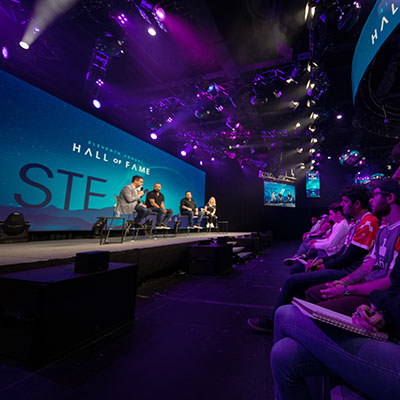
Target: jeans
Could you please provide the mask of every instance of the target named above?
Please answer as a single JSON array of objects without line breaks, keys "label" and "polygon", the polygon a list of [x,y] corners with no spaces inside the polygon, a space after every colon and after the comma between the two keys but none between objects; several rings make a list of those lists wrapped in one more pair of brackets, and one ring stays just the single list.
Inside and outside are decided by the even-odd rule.
[{"label": "jeans", "polygon": [[147,216],[151,214],[152,211],[148,208],[138,204],[137,206],[136,204],[135,210],[137,213],[137,215],[135,219],[134,218],[134,223],[140,223],[141,220]]},{"label": "jeans", "polygon": [[[194,213],[193,211],[185,210],[181,210],[181,215],[184,216],[188,216],[188,224],[189,226],[193,226],[193,221]],[[204,212],[200,211],[199,211],[197,223],[198,226],[200,226],[203,218]]]},{"label": "jeans", "polygon": [[399,398],[400,388],[400,346],[390,342],[382,342],[377,340],[366,338],[320,322],[313,321],[300,312],[296,306],[288,305],[280,308],[275,315],[274,345],[271,351],[270,361],[278,399],[283,400],[294,399],[301,400],[310,398],[310,394],[304,379],[309,376],[321,376],[334,375],[342,379],[362,394],[372,399],[394,400]]},{"label": "jeans", "polygon": [[[149,209],[153,212],[157,213],[156,220],[156,226],[158,226],[162,223],[166,225],[170,220],[173,214],[173,210],[171,209],[165,209],[158,207],[150,207]],[[162,220],[163,214],[164,216],[164,211],[166,211],[164,219]]]},{"label": "jeans", "polygon": [[322,270],[309,272],[297,273],[289,276],[285,281],[274,307],[272,317],[277,309],[284,304],[289,304],[294,297],[304,298],[304,294],[307,289],[318,284],[329,282],[339,279],[347,275],[347,272],[340,270]]}]

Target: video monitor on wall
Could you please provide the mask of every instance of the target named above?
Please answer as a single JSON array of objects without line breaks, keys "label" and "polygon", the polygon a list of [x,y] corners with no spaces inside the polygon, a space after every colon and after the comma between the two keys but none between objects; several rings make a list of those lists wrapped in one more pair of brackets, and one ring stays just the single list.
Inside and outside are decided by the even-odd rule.
[{"label": "video monitor on wall", "polygon": [[281,183],[276,182],[264,181],[264,205],[268,206],[289,207],[295,208],[295,186],[287,184]]},{"label": "video monitor on wall", "polygon": [[320,196],[320,184],[319,171],[310,171],[306,173],[306,197],[309,198],[319,198]]},{"label": "video monitor on wall", "polygon": [[161,182],[166,206],[174,211],[175,215],[179,214],[179,203],[189,189],[198,205],[205,204],[205,173],[177,158],[21,80],[0,70],[0,108],[2,117],[0,121],[0,156],[2,168],[0,172],[0,216],[2,221],[11,213],[17,211],[22,213],[25,219],[31,223],[31,230],[39,231],[58,230],[90,230],[99,216],[112,216],[117,195],[125,185],[130,184],[135,174],[144,177],[144,188],[152,190],[155,182]]}]

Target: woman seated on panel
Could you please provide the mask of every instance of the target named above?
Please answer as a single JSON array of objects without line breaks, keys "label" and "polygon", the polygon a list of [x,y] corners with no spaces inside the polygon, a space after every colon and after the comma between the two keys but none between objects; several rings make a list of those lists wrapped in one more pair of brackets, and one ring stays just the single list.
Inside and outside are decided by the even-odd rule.
[{"label": "woman seated on panel", "polygon": [[216,201],[214,197],[210,197],[209,201],[208,202],[205,206],[205,213],[204,215],[208,218],[207,227],[208,228],[213,228],[217,226],[217,221],[218,217],[216,215]]}]

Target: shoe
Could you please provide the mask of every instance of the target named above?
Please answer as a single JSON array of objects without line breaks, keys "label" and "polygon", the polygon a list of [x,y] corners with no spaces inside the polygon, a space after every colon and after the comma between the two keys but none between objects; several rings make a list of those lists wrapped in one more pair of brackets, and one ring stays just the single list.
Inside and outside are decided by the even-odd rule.
[{"label": "shoe", "polygon": [[247,321],[248,325],[254,330],[264,333],[272,333],[273,331],[273,320],[268,316],[264,315],[258,318],[249,318]]},{"label": "shoe", "polygon": [[293,256],[295,257],[284,258],[286,259],[282,260],[283,263],[288,266],[291,266],[298,262],[299,258],[298,256]]},{"label": "shoe", "polygon": [[160,225],[156,225],[155,228],[156,229],[164,229],[164,227],[161,223]]},{"label": "shoe", "polygon": [[196,229],[204,229],[200,226],[196,225],[192,226]]},{"label": "shoe", "polygon": [[214,228],[215,227],[213,223],[211,223],[210,226],[212,228]]},{"label": "shoe", "polygon": [[164,223],[161,223],[160,226],[162,229],[172,229]]},{"label": "shoe", "polygon": [[186,228],[191,229],[195,229],[195,226],[191,225],[190,225]]}]

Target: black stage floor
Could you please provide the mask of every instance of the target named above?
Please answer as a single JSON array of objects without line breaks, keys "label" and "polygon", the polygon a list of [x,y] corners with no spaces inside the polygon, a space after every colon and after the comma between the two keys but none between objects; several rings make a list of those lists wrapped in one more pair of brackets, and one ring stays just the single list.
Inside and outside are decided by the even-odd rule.
[{"label": "black stage floor", "polygon": [[242,400],[268,400],[274,398],[269,363],[269,354],[273,337],[257,334],[249,329],[246,322],[247,318],[270,312],[288,270],[280,261],[294,252],[297,243],[278,243],[266,250],[258,257],[222,276],[200,277],[177,272],[161,279],[146,282],[139,287],[136,310],[136,320],[133,326],[94,343],[35,373],[5,362],[0,365],[0,400],[17,400],[132,399],[219,400],[223,399]]}]

